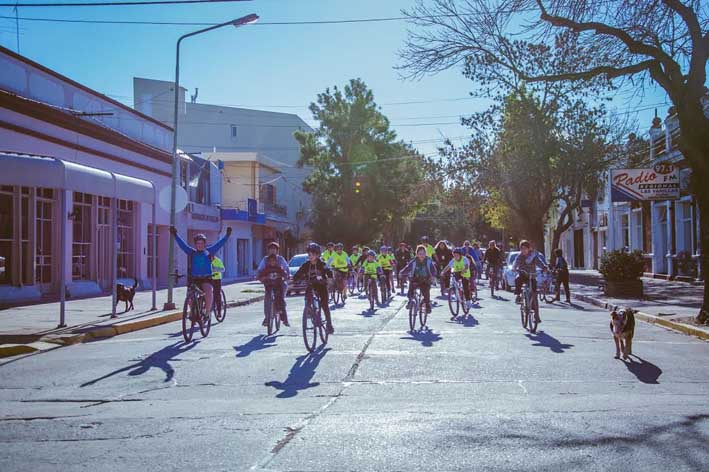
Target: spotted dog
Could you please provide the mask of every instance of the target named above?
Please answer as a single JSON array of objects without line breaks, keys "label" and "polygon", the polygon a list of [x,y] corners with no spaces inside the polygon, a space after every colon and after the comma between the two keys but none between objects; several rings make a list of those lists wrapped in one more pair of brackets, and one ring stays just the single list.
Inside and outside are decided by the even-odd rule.
[{"label": "spotted dog", "polygon": [[610,314],[610,329],[612,333],[616,349],[615,359],[619,359],[622,353],[624,361],[628,359],[628,356],[632,354],[632,340],[634,335],[635,321],[634,314],[638,311],[628,307],[621,309],[615,307]]}]

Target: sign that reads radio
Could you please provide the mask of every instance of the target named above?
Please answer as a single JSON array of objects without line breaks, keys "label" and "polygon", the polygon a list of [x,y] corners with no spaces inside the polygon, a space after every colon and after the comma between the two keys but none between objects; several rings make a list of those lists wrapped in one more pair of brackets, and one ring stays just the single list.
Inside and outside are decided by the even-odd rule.
[{"label": "sign that reads radio", "polygon": [[615,202],[653,200],[672,200],[680,198],[680,181],[679,168],[669,163],[660,163],[649,169],[623,169],[611,170],[611,200]]}]

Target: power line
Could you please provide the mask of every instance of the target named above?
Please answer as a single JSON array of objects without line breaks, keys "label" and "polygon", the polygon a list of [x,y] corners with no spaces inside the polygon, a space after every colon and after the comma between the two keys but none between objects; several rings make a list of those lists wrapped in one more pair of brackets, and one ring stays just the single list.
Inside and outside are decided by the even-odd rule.
[{"label": "power line", "polygon": [[114,6],[134,6],[157,5],[173,5],[186,4],[209,3],[228,3],[253,1],[251,0],[139,0],[137,1],[86,2],[60,3],[16,3],[0,4],[0,7],[21,7],[25,8],[30,7],[91,7]]}]

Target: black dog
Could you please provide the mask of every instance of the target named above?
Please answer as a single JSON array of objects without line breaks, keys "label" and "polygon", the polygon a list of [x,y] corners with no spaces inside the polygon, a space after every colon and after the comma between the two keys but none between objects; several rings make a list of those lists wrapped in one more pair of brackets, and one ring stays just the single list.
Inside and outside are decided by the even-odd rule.
[{"label": "black dog", "polygon": [[123,301],[126,307],[124,312],[134,309],[133,301],[138,283],[137,279],[134,278],[134,283],[132,287],[129,287],[123,284],[117,284],[117,303]]}]

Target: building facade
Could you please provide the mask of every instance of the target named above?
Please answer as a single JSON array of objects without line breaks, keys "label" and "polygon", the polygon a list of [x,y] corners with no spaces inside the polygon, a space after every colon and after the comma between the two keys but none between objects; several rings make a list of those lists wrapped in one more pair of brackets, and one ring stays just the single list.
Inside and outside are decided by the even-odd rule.
[{"label": "building facade", "polygon": [[[699,214],[698,205],[690,190],[691,169],[678,147],[678,141],[681,131],[674,109],[670,108],[665,119],[655,118],[650,129],[649,167],[662,163],[669,163],[680,168],[680,198],[676,200],[623,202],[611,202],[609,183],[605,187],[605,191],[595,200],[588,200],[588,207],[574,215],[574,225],[561,236],[560,246],[568,256],[569,264],[578,269],[598,269],[603,252],[614,250],[642,251],[646,262],[646,273],[655,277],[690,281],[703,279],[699,262],[700,253],[699,236]],[[551,227],[547,232],[547,251],[551,250]],[[704,101],[705,114],[709,115],[709,96]]]}]

